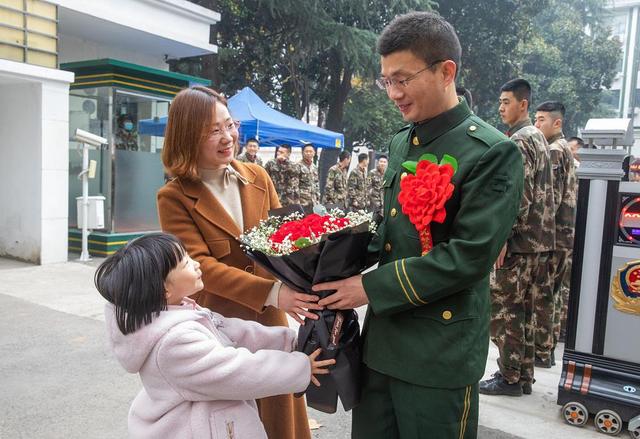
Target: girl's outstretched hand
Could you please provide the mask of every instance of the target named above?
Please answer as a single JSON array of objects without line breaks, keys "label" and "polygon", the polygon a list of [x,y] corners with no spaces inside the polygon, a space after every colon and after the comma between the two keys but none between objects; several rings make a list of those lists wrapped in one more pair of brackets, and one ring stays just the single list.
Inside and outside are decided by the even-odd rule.
[{"label": "girl's outstretched hand", "polygon": [[330,372],[327,367],[336,363],[335,359],[316,361],[316,358],[321,354],[321,348],[317,348],[313,353],[309,354],[309,359],[311,366],[311,379],[312,383],[318,387],[320,387],[320,383],[314,375],[321,374],[329,374]]}]

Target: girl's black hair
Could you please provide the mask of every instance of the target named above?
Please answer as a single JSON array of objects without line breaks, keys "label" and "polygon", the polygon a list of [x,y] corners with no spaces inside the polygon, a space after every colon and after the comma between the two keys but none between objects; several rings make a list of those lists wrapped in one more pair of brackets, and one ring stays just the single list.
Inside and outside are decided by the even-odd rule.
[{"label": "girl's black hair", "polygon": [[186,250],[180,241],[173,235],[164,233],[151,233],[133,240],[102,262],[95,273],[94,282],[101,295],[115,306],[115,314],[118,327],[124,335],[128,334],[151,322],[154,315],[159,315],[160,311],[167,309],[164,282],[169,272],[177,266],[186,254]]}]

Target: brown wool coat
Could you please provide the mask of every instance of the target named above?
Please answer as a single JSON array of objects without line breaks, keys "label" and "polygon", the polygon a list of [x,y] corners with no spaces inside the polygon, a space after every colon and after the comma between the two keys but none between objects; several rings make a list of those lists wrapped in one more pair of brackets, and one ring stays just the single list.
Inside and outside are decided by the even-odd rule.
[{"label": "brown wool coat", "polygon": [[[267,326],[288,326],[285,313],[272,307],[263,307],[274,281],[273,277],[246,257],[236,238],[241,234],[241,230],[218,201],[202,182],[176,178],[161,188],[157,195],[159,217],[162,230],[175,235],[182,241],[191,257],[200,262],[205,289],[194,297],[199,305],[206,307],[227,317],[236,317],[261,323]],[[269,438],[274,439],[304,439],[310,437],[304,400],[290,395],[282,395],[258,400],[260,414]],[[250,182],[239,185],[245,231],[256,226],[260,220],[266,218],[269,210],[280,206],[274,186],[265,170],[258,165],[233,161],[230,165]]]}]

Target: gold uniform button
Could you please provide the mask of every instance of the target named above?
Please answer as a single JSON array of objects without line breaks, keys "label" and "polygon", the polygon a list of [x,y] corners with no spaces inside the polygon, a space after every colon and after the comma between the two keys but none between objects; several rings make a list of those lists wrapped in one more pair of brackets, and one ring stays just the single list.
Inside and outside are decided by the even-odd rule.
[{"label": "gold uniform button", "polygon": [[405,172],[403,172],[400,177],[402,179],[404,179],[407,175],[407,173]]},{"label": "gold uniform button", "polygon": [[390,252],[391,250],[391,244],[387,242],[384,247],[384,248],[386,252]]},{"label": "gold uniform button", "polygon": [[390,212],[390,214],[393,218],[394,217],[397,215],[397,210],[396,208],[392,208]]},{"label": "gold uniform button", "polygon": [[412,144],[415,146],[417,146],[421,143],[420,142],[417,136],[414,136],[412,140]]},{"label": "gold uniform button", "polygon": [[442,314],[442,318],[445,320],[450,320],[452,317],[452,312],[448,310],[445,310]]},{"label": "gold uniform button", "polygon": [[471,132],[475,132],[477,130],[477,126],[473,125],[472,124],[469,128],[470,133]]}]

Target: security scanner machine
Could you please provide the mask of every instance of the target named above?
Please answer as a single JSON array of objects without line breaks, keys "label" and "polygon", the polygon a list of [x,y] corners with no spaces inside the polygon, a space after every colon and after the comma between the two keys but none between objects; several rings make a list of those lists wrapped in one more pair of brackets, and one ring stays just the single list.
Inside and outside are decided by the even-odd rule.
[{"label": "security scanner machine", "polygon": [[622,163],[627,153],[623,148],[633,145],[633,127],[630,119],[591,119],[582,134],[587,144],[598,147],[579,150],[580,165],[577,171],[579,183],[574,247],[566,341],[557,403],[562,406],[562,415],[569,424],[583,427],[593,415],[594,428],[605,434],[616,435],[627,429],[633,438],[640,438],[640,183],[620,181],[623,174]]}]

